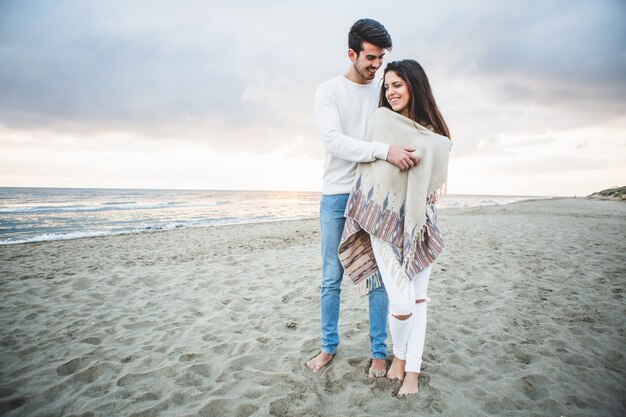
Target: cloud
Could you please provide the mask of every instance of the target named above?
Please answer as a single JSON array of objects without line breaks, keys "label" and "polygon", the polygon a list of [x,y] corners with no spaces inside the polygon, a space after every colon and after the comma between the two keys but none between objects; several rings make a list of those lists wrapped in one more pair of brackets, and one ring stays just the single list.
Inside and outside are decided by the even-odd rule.
[{"label": "cloud", "polygon": [[[159,31],[152,27],[134,28],[118,20],[119,8],[91,7],[86,2],[66,3],[39,13],[44,15],[36,17],[27,7],[15,6],[22,13],[4,17],[6,37],[0,50],[0,77],[3,87],[0,105],[7,116],[2,122],[19,125],[65,123],[69,124],[84,123],[106,127],[150,126],[186,118],[213,118],[230,122],[244,125],[263,115],[263,109],[241,101],[245,85],[235,70],[233,40],[223,34],[187,27]],[[169,17],[164,13],[159,20]],[[193,36],[202,35],[197,41]]]},{"label": "cloud", "polygon": [[416,58],[424,65],[455,139],[455,156],[469,156],[505,143],[509,134],[526,133],[530,139],[549,130],[563,130],[606,123],[624,114],[626,98],[626,6],[620,1],[574,2],[569,1],[533,2],[522,1],[432,2],[400,1],[385,9],[376,1],[342,3],[322,1],[311,7],[288,1],[265,3],[247,1],[217,4],[200,1],[106,1],[59,1],[4,1],[0,7],[0,122],[7,129],[50,132],[46,140],[54,140],[54,133],[77,135],[95,141],[108,133],[120,131],[148,140],[173,140],[203,142],[222,152],[248,151],[265,155],[283,147],[289,154],[321,158],[324,153],[313,122],[312,96],[319,83],[346,70],[346,40],[348,28],[358,17],[370,16],[383,22],[393,36],[394,46],[389,59]]}]

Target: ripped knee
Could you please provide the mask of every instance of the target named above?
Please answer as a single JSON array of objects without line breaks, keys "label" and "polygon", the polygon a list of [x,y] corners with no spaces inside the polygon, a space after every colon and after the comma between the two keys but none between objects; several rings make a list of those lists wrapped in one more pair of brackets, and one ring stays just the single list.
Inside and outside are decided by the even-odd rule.
[{"label": "ripped knee", "polygon": [[409,313],[407,314],[391,314],[392,316],[393,317],[399,320],[404,321],[408,319],[412,314],[413,313]]},{"label": "ripped knee", "polygon": [[417,304],[421,303],[426,302],[426,299],[416,299],[415,302],[415,304]]}]

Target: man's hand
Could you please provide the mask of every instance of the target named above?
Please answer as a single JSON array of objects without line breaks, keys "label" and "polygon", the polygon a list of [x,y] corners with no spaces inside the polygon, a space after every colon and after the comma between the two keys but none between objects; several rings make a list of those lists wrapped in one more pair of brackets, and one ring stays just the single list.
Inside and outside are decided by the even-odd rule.
[{"label": "man's hand", "polygon": [[412,153],[416,150],[414,149],[403,147],[391,146],[389,149],[386,160],[396,166],[402,171],[404,171],[418,164],[419,162],[418,158]]}]

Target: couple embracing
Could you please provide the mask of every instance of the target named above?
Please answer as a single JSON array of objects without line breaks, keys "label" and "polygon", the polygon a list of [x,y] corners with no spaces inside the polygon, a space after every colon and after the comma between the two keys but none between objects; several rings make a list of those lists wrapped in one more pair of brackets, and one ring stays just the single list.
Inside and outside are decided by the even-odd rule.
[{"label": "couple embracing", "polygon": [[[414,60],[394,61],[386,66],[380,83],[375,77],[386,51],[392,48],[391,38],[383,25],[371,19],[360,19],[352,26],[348,38],[348,54],[351,64],[347,72],[320,85],[315,95],[315,113],[317,125],[326,149],[320,214],[322,257],[321,314],[321,352],[305,364],[311,371],[318,372],[333,359],[339,342],[338,326],[341,284],[344,273],[368,296],[371,357],[370,378],[385,377],[402,381],[399,396],[417,394],[426,330],[427,290],[432,264],[443,249],[443,240],[438,228],[435,204],[445,188],[450,147],[450,133],[433,97],[428,80],[421,66]],[[387,349],[386,344],[388,320],[393,346],[394,359],[388,371],[386,365]]]}]

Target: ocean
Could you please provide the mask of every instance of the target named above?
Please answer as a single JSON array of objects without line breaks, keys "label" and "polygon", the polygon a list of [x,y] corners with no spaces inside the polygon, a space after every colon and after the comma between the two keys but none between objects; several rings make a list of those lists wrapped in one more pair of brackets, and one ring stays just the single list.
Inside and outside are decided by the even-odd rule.
[{"label": "ocean", "polygon": [[[313,218],[319,215],[320,192],[213,191],[209,190],[166,190],[27,188],[0,187],[0,244],[11,244],[101,236],[181,228],[213,226],[217,225]],[[540,197],[524,196],[499,196],[447,195],[439,205],[440,208],[456,208],[491,205],[500,205]]]}]

